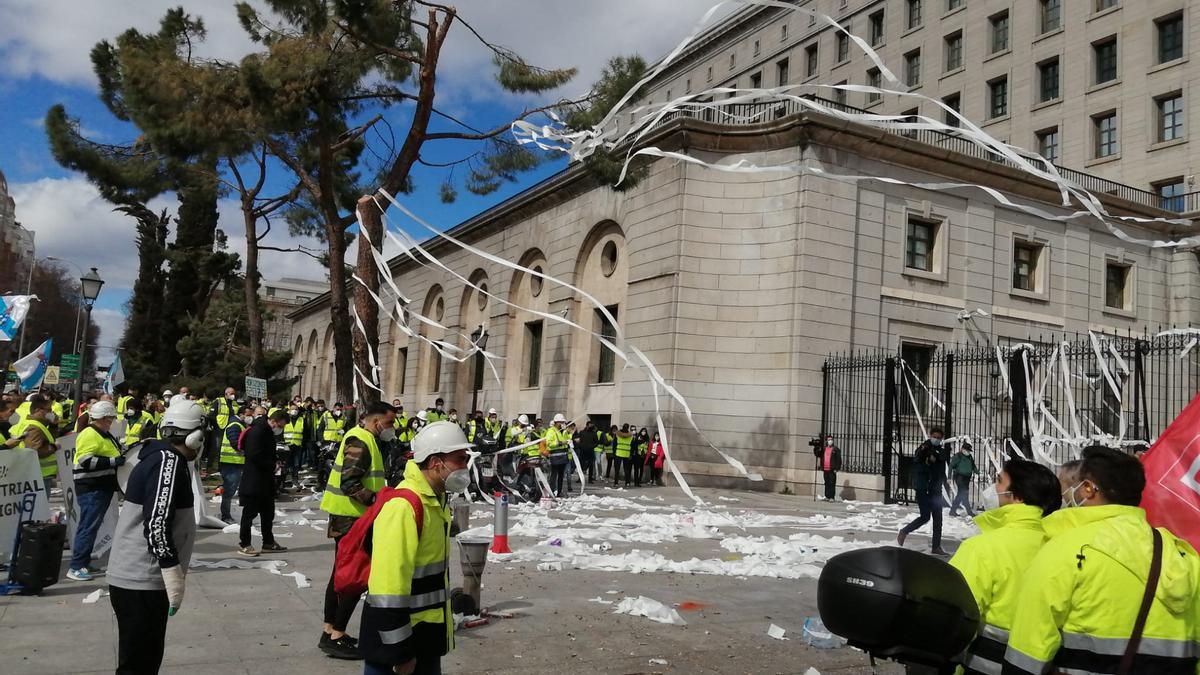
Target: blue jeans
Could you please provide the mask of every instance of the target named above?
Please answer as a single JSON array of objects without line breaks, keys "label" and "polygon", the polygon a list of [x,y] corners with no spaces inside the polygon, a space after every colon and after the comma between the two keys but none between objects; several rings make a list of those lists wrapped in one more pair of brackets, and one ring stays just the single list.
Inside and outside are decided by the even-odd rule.
[{"label": "blue jeans", "polygon": [[907,534],[916,530],[931,520],[933,524],[932,549],[940,548],[942,529],[942,511],[944,504],[940,493],[920,493],[916,496],[920,515],[901,530]]},{"label": "blue jeans", "polygon": [[90,566],[96,536],[113,498],[113,492],[106,490],[93,490],[85,493],[77,493],[76,499],[79,509],[79,519],[72,548],[72,555],[69,566],[70,570],[76,570]]},{"label": "blue jeans", "polygon": [[243,465],[225,463],[221,463],[220,466],[223,487],[221,501],[221,517],[231,519],[231,501],[235,494],[238,490],[240,485],[243,469]]},{"label": "blue jeans", "polygon": [[[419,659],[413,672],[413,675],[441,675],[440,658],[435,657],[431,658]],[[394,671],[390,665],[378,663],[365,662],[364,669],[364,675],[392,675]]]}]

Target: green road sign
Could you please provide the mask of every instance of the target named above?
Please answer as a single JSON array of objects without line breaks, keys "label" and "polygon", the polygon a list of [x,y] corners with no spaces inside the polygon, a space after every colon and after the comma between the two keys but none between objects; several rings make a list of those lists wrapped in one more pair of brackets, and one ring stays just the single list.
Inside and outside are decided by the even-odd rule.
[{"label": "green road sign", "polygon": [[71,354],[65,354],[60,357],[60,377],[64,379],[72,379],[78,377],[79,373],[80,359],[79,355]]}]

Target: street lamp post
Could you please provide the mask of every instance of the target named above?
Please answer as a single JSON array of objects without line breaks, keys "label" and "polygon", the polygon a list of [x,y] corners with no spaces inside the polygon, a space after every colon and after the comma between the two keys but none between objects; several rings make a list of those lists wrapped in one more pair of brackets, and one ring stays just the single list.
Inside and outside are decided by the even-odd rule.
[{"label": "street lamp post", "polygon": [[92,267],[88,274],[83,275],[80,279],[81,292],[86,311],[83,333],[83,337],[77,346],[77,352],[80,356],[79,365],[76,381],[74,399],[77,404],[82,400],[82,381],[85,363],[84,355],[86,351],[87,333],[90,326],[90,316],[95,302],[104,283],[98,274],[97,268]]},{"label": "street lamp post", "polygon": [[482,388],[483,376],[483,352],[486,348],[488,333],[482,324],[470,336],[473,343],[476,347],[472,393],[472,405],[468,415],[473,415],[477,408],[478,396],[478,392]]}]

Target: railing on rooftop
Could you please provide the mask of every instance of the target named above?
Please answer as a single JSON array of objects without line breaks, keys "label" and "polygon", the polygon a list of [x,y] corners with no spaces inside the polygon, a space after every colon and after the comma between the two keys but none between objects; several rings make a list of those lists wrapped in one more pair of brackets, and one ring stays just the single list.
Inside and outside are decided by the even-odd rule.
[{"label": "railing on rooftop", "polygon": [[[1094,194],[1108,194],[1140,205],[1177,213],[1188,213],[1200,211],[1200,191],[1174,196],[1165,196],[1073,169],[1053,164],[1060,175]],[[754,101],[726,105],[719,108],[679,109],[666,115],[663,121],[684,117],[720,124],[742,125],[763,123],[806,111],[808,107],[795,100]],[[1013,161],[973,142],[964,136],[951,132],[929,129],[890,129],[885,125],[879,128],[908,138],[980,159],[1016,168]],[[870,114],[867,110],[847,105],[838,101],[805,94],[803,98],[830,109],[853,114]],[[1045,167],[1050,164],[1039,156],[1022,151],[1017,153],[1033,164]]]}]

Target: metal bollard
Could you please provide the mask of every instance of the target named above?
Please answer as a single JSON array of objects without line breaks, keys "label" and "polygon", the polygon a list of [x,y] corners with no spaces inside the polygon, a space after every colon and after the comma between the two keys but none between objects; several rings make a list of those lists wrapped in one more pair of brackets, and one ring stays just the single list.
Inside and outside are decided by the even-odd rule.
[{"label": "metal bollard", "polygon": [[476,540],[466,539],[468,540],[459,539],[460,549],[460,560],[463,576],[462,593],[471,598],[473,605],[469,612],[464,610],[463,614],[477,614],[482,610],[481,598],[482,576],[486,565],[488,550],[488,543],[486,539]]},{"label": "metal bollard", "polygon": [[494,494],[494,534],[491,548],[491,552],[498,553],[511,553],[508,542],[508,494],[497,490]]},{"label": "metal bollard", "polygon": [[452,505],[452,519],[451,536],[455,536],[470,529],[470,505],[463,503],[457,503]]}]

